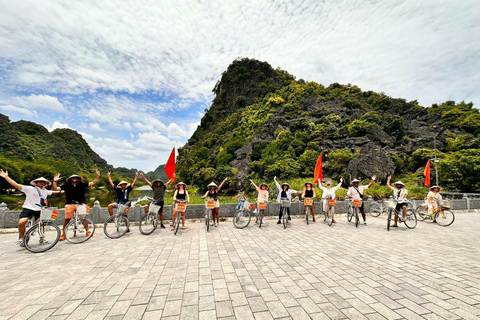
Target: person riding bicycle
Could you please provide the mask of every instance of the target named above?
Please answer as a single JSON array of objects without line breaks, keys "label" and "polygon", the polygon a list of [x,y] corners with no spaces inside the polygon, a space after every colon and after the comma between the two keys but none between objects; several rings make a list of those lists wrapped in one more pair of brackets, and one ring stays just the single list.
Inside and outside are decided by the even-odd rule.
[{"label": "person riding bicycle", "polygon": [[355,179],[351,182],[352,186],[348,189],[347,193],[347,197],[353,200],[361,200],[362,202],[360,209],[364,223],[365,227],[367,225],[366,220],[366,216],[364,208],[364,197],[365,199],[364,192],[365,190],[371,187],[376,179],[376,175],[373,175],[370,182],[367,186],[363,185],[360,185],[361,181],[357,179]]},{"label": "person riding bicycle", "polygon": [[[123,180],[118,183],[119,184],[115,186],[111,178],[111,172],[108,172],[108,177],[110,185],[116,193],[116,198],[115,202],[108,205],[108,211],[110,216],[114,215],[113,214],[113,208],[117,208],[119,204],[128,205],[130,201],[129,196],[130,192],[134,189],[138,178],[138,172],[136,172],[134,180],[131,185],[127,181]],[[127,224],[127,232],[131,232],[130,231]]]},{"label": "person riding bicycle", "polygon": [[[207,186],[208,190],[201,198],[204,199],[208,197],[211,201],[215,201],[215,204],[213,209],[212,210],[212,214],[213,226],[218,227],[219,225],[219,211],[220,203],[218,199],[218,192],[220,191],[224,184],[227,180],[227,178],[225,178],[220,185],[221,186],[217,186],[214,182],[212,182]],[[217,221],[215,224],[215,220]]]},{"label": "person riding bicycle", "polygon": [[26,224],[32,216],[36,221],[40,218],[41,212],[41,206],[47,206],[46,200],[48,196],[54,193],[60,193],[45,189],[45,187],[51,185],[50,181],[42,177],[36,179],[31,181],[29,186],[19,184],[9,177],[8,172],[0,169],[0,177],[4,178],[8,183],[18,190],[25,194],[26,198],[22,206],[23,208],[22,212],[20,213],[18,225],[19,237],[15,244],[22,246],[25,246],[24,241],[24,236],[26,229]]},{"label": "person riding bicycle", "polygon": [[[160,220],[160,227],[165,229],[163,222],[163,213],[165,193],[169,184],[175,180],[176,175],[174,173],[172,178],[166,183],[159,179],[156,179],[151,182],[146,178],[142,171],[140,174],[144,181],[152,188],[153,192],[153,199],[155,200],[155,204],[159,206],[160,208],[158,212]],[[145,213],[149,213],[149,205],[145,205]]]},{"label": "person riding bicycle", "polygon": [[[281,203],[282,198],[283,199],[287,199],[290,201],[292,200],[291,197],[292,194],[298,193],[298,191],[291,189],[290,190],[290,185],[287,183],[283,183],[281,186],[278,182],[275,175],[274,180],[275,181],[278,191],[277,202]],[[277,223],[277,224],[281,224],[281,220],[283,215],[283,209],[280,205],[279,219]],[[286,210],[288,215],[288,220],[291,220],[290,213],[290,208],[286,206]]]},{"label": "person riding bicycle", "polygon": [[[176,184],[176,189],[173,196],[174,204],[173,208],[173,212],[172,223],[175,221],[177,213],[176,204],[180,202],[190,202],[190,200],[188,192],[186,189],[187,185],[183,182],[180,182]],[[182,212],[182,229],[185,229],[185,212]],[[172,224],[171,230],[174,230],[174,226]]]},{"label": "person riding bicycle", "polygon": [[[407,200],[408,190],[405,189],[405,185],[400,181],[395,182],[393,188],[390,184],[391,176],[389,176],[387,180],[387,187],[389,187],[393,192],[393,194],[394,198],[397,202],[395,210],[399,212],[402,212],[402,218],[401,222],[405,221],[407,209]],[[394,220],[394,225],[391,225],[391,227],[398,227],[397,221],[399,216],[395,215]]]},{"label": "person riding bicycle", "polygon": [[[62,231],[62,235],[59,240],[62,241],[66,239],[65,233],[65,229],[67,225],[70,221],[73,216],[78,204],[86,204],[86,198],[85,196],[87,188],[95,185],[98,181],[100,176],[100,171],[96,170],[97,175],[95,179],[89,183],[83,182],[83,178],[78,175],[72,175],[66,179],[65,183],[58,188],[58,182],[61,178],[58,172],[54,177],[52,188],[53,191],[57,191],[64,190],[66,198],[65,213],[65,219],[63,225]],[[88,224],[84,227],[86,227],[86,236],[91,236],[91,231],[88,230]]]},{"label": "person riding bicycle", "polygon": [[435,185],[435,186],[430,187],[428,194],[427,193],[426,203],[428,210],[427,212],[435,224],[436,223],[436,219],[435,221],[434,216],[435,213],[439,208],[438,202],[442,200],[443,199],[440,193],[442,189],[441,187]]},{"label": "person riding bicycle", "polygon": [[[332,187],[331,182],[327,182],[327,186],[323,187],[321,183],[319,181],[318,185],[321,190],[322,190],[322,194],[323,210],[326,215],[326,211],[327,213],[328,200],[334,200],[336,197],[336,191],[340,189],[343,183],[343,178],[340,178],[340,181],[338,185],[334,187]],[[332,217],[332,223],[336,223],[336,221],[334,217],[334,209],[332,212],[333,216]]]},{"label": "person riding bicycle", "polygon": [[[268,203],[269,198],[269,194],[268,189],[269,191],[269,187],[267,184],[263,183],[258,186],[252,181],[254,180],[250,180],[250,181],[255,188],[258,194],[257,198],[256,209],[254,210],[259,210],[258,205],[260,203],[265,202],[263,203]],[[264,220],[264,211],[263,209],[261,214],[262,224],[266,224]]]},{"label": "person riding bicycle", "polygon": [[[304,185],[303,193],[302,191],[301,193],[304,199],[305,198],[312,198],[312,199],[316,197],[316,192],[314,186],[313,188],[313,183],[310,182],[306,182]],[[314,222],[316,222],[315,217],[315,215],[313,203],[312,204],[310,207],[310,209],[312,216],[313,223]],[[306,211],[306,207],[304,204],[303,209],[305,213]]]}]

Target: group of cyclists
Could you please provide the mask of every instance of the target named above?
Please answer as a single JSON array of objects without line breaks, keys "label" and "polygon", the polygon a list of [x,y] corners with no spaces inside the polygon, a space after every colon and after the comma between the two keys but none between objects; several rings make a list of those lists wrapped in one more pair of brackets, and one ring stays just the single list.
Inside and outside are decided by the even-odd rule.
[{"label": "group of cyclists", "polygon": [[[30,218],[39,219],[41,210],[47,203],[46,198],[53,193],[65,193],[66,202],[65,209],[65,216],[60,241],[65,240],[65,228],[72,217],[78,205],[86,203],[86,191],[98,182],[101,173],[97,170],[95,179],[88,183],[84,182],[82,177],[78,175],[70,175],[61,186],[57,185],[61,178],[60,174],[54,175],[53,184],[43,177],[31,181],[29,186],[19,184],[9,177],[8,172],[0,169],[0,176],[15,188],[22,192],[26,195],[18,225],[19,237],[17,244],[24,246],[23,239],[25,232],[25,226]],[[156,206],[160,220],[160,226],[165,229],[163,211],[167,188],[175,179],[175,175],[165,183],[161,179],[156,179],[150,182],[143,173],[139,173],[145,182],[153,191],[153,202]],[[303,192],[292,189],[288,183],[279,183],[275,176],[274,181],[278,190],[277,202],[292,201],[292,195],[297,194],[304,198],[312,198],[312,203],[317,194],[313,182],[305,182]],[[131,184],[124,180],[115,185],[109,171],[108,176],[110,186],[116,193],[116,201],[108,206],[108,211],[111,217],[114,209],[120,204],[130,204],[129,196],[136,184],[138,177],[138,171]],[[364,206],[365,192],[376,181],[376,176],[372,176],[371,180],[368,185],[361,185],[361,181],[357,179],[352,180],[347,192],[347,197],[352,200],[361,200],[361,205],[359,209],[363,219],[363,225],[367,225]],[[408,192],[405,188],[405,184],[400,181],[390,184],[391,179],[390,175],[387,180],[387,186],[392,189],[393,197],[396,202],[396,210],[403,213],[401,220],[405,220],[407,209],[407,198]],[[207,185],[208,191],[201,197],[215,202],[212,209],[213,226],[217,227],[220,221],[219,216],[220,202],[217,196],[227,180],[226,177],[219,186],[213,182]],[[318,181],[318,186],[322,192],[323,214],[327,209],[328,201],[336,199],[336,193],[342,186],[345,181],[341,177],[339,183],[334,187],[330,181],[324,185]],[[441,189],[438,185],[431,187],[426,199],[429,214],[435,211],[438,203],[442,199],[440,193]],[[269,203],[269,186],[262,182],[258,187],[251,179],[250,181],[257,193],[256,208],[261,203]],[[191,201],[186,186],[185,182],[178,182],[173,197],[174,203]],[[278,225],[285,213],[291,221],[289,207],[280,206]],[[185,212],[182,211],[182,229],[185,229]],[[175,220],[177,213],[176,206],[174,204],[172,222]],[[313,204],[310,208],[313,220],[315,223],[315,214]],[[395,216],[393,227],[398,227],[397,215]],[[264,224],[264,209],[260,218]],[[149,212],[148,204],[145,208],[145,213]],[[333,223],[337,223],[333,215]],[[51,185],[51,190],[45,189]]]}]

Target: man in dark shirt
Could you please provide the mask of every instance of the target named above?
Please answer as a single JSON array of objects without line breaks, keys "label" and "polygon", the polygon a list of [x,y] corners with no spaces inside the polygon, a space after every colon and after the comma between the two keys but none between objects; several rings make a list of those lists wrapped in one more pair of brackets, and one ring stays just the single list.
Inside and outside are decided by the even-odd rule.
[{"label": "man in dark shirt", "polygon": [[[159,206],[160,206],[160,208],[158,212],[160,219],[161,224],[161,228],[165,229],[165,227],[163,223],[163,215],[164,199],[166,190],[169,184],[175,180],[175,173],[172,177],[166,184],[161,180],[160,179],[156,179],[151,182],[144,176],[143,172],[140,173],[143,179],[152,189],[154,194],[153,195],[153,199],[155,200],[155,204]],[[148,213],[149,209],[149,205],[145,205],[145,213]]]},{"label": "man in dark shirt", "polygon": [[[88,188],[96,184],[99,180],[100,172],[96,170],[97,177],[90,183],[83,182],[83,178],[77,175],[72,175],[66,179],[66,183],[58,187],[58,182],[60,179],[60,175],[59,173],[54,176],[54,181],[52,187],[52,191],[57,191],[64,190],[66,197],[65,214],[65,218],[62,230],[62,236],[60,237],[60,241],[65,240],[65,228],[70,220],[73,216],[78,204],[85,204],[86,202],[85,194]],[[87,228],[87,236],[90,231]]]},{"label": "man in dark shirt", "polygon": [[129,195],[135,186],[138,176],[138,172],[136,172],[134,181],[131,185],[126,181],[123,180],[115,186],[111,178],[111,173],[109,172],[108,174],[109,182],[111,186],[114,190],[116,193],[116,198],[115,203],[109,204],[108,207],[108,211],[111,217],[113,214],[113,208],[115,208],[120,204],[125,204],[129,202]]}]

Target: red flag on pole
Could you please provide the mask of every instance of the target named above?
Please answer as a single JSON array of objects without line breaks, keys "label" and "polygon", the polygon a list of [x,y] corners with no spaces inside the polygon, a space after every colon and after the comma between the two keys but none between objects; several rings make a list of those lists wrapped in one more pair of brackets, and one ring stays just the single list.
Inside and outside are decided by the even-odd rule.
[{"label": "red flag on pole", "polygon": [[322,174],[322,155],[321,153],[317,161],[314,173],[314,183],[321,183],[323,179]]},{"label": "red flag on pole", "polygon": [[174,147],[164,168],[167,175],[170,180],[172,178],[174,173],[175,173],[175,147]]},{"label": "red flag on pole", "polygon": [[430,186],[430,159],[429,159],[426,166],[425,167],[424,173],[425,179],[424,185],[428,187]]}]

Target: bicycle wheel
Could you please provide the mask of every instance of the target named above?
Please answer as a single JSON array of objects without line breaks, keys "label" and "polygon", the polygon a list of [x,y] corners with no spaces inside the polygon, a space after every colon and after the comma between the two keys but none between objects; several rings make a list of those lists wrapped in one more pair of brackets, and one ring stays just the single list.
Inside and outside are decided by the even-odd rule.
[{"label": "bicycle wheel", "polygon": [[121,237],[127,233],[128,226],[129,224],[128,219],[124,216],[120,216],[118,217],[114,215],[114,216],[110,217],[104,224],[104,232],[106,236],[112,239],[116,239]]},{"label": "bicycle wheel", "polygon": [[387,231],[389,231],[390,230],[390,226],[392,218],[392,211],[391,209],[387,209],[388,213],[386,214],[388,215],[387,218]]},{"label": "bicycle wheel", "polygon": [[236,228],[241,229],[242,229],[248,226],[251,221],[251,219],[250,212],[249,212],[245,210],[239,210],[235,212],[233,219],[233,223]]},{"label": "bicycle wheel", "polygon": [[209,209],[207,209],[205,213],[205,217],[206,221],[205,220],[207,231],[208,232],[209,232],[210,226],[210,220],[211,210]]},{"label": "bicycle wheel", "polygon": [[435,217],[434,218],[438,225],[445,227],[450,225],[454,222],[455,218],[454,214],[452,211],[448,210],[439,210],[435,215]]},{"label": "bicycle wheel", "polygon": [[308,206],[307,207],[305,211],[306,218],[306,222],[308,226],[309,224],[309,218],[310,210]]},{"label": "bicycle wheel", "polygon": [[347,208],[347,218],[348,222],[351,222],[353,215],[353,207],[349,205]]},{"label": "bicycle wheel", "polygon": [[31,252],[36,253],[44,252],[52,248],[56,245],[59,240],[61,233],[60,229],[55,223],[48,221],[41,221],[28,230],[25,234],[24,237],[25,248]]},{"label": "bicycle wheel", "polygon": [[413,229],[416,227],[417,223],[417,218],[415,213],[413,210],[407,209],[406,215],[404,223],[409,229]]},{"label": "bicycle wheel", "polygon": [[423,221],[425,220],[428,215],[428,208],[423,206],[419,206],[415,211],[415,213],[417,217],[418,220]]},{"label": "bicycle wheel", "polygon": [[95,226],[92,220],[86,217],[80,217],[72,219],[67,225],[65,231],[66,239],[70,242],[76,244],[81,243],[86,241],[92,237],[95,231]]},{"label": "bicycle wheel", "polygon": [[381,215],[383,211],[383,210],[382,206],[378,203],[373,203],[370,207],[370,215],[374,217],[377,217]]},{"label": "bicycle wheel", "polygon": [[174,235],[176,235],[179,229],[182,213],[181,212],[177,212],[177,215],[175,220],[174,229]]},{"label": "bicycle wheel", "polygon": [[355,225],[357,229],[359,224],[358,208],[354,208],[355,221]]},{"label": "bicycle wheel", "polygon": [[157,214],[153,213],[147,213],[142,216],[142,217],[139,223],[139,230],[141,234],[145,235],[149,235],[153,233],[156,229],[158,225],[158,221],[155,216]]},{"label": "bicycle wheel", "polygon": [[331,226],[333,222],[333,207],[329,207],[327,210],[326,215],[327,219],[326,220],[328,225]]}]

